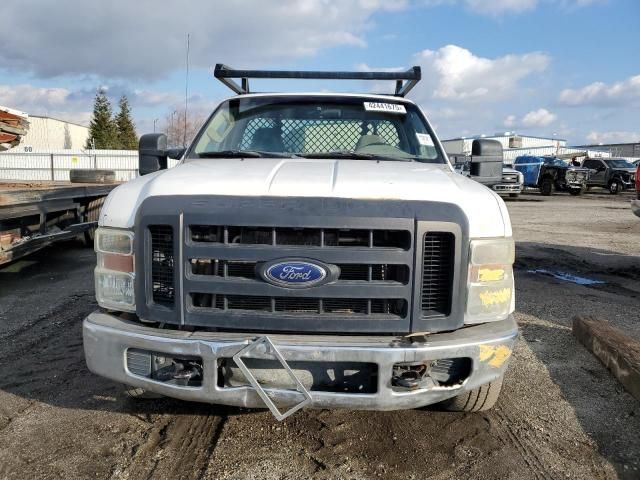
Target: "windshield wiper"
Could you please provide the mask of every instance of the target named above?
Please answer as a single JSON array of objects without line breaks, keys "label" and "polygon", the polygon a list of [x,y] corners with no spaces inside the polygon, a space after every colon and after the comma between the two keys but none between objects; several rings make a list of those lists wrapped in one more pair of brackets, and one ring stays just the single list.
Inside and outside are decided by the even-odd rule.
[{"label": "windshield wiper", "polygon": [[289,157],[289,154],[281,153],[252,150],[225,150],[221,151],[216,151],[202,152],[196,155],[200,158],[258,158],[263,157],[276,158]]},{"label": "windshield wiper", "polygon": [[401,161],[412,161],[413,158],[396,157],[369,153],[362,153],[351,151],[333,151],[331,152],[314,152],[301,154],[297,154],[301,157],[307,158],[324,159],[340,158],[349,159],[376,160]]}]

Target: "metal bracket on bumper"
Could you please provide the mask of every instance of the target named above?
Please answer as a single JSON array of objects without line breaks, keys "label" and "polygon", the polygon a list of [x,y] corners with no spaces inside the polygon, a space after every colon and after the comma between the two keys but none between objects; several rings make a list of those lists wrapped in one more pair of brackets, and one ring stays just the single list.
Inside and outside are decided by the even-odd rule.
[{"label": "metal bracket on bumper", "polygon": [[[312,402],[311,395],[297,377],[284,358],[267,335],[256,339],[249,344],[233,356],[233,360],[277,420],[281,421]],[[244,362],[241,358],[258,349],[261,345],[265,345],[265,353],[276,358],[287,372],[290,377],[296,386],[296,391],[302,394],[304,398],[300,403],[296,404],[288,410],[282,413],[268,395],[267,391],[261,386]]]}]

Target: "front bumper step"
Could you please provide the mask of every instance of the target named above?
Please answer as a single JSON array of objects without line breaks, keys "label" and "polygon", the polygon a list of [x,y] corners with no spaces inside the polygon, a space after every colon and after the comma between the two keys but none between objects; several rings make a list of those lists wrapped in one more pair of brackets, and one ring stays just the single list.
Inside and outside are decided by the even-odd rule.
[{"label": "front bumper step", "polygon": [[[504,374],[518,333],[514,318],[464,328],[453,332],[428,335],[413,343],[405,337],[384,336],[298,335],[275,334],[258,338],[253,334],[222,332],[193,332],[152,328],[102,312],[94,312],[85,319],[83,325],[84,346],[87,365],[92,372],[122,383],[142,388],[163,395],[185,400],[252,408],[269,407],[277,418],[284,418],[300,408],[343,408],[367,410],[395,410],[417,408],[447,399],[495,380]],[[305,364],[374,365],[373,388],[360,392],[337,390],[315,390],[296,375],[291,366]],[[128,353],[132,348],[182,360],[186,365],[195,359],[201,375],[197,384],[158,381],[132,372],[126,361]],[[397,388],[397,367],[417,363],[432,364],[444,359],[469,359],[468,374],[458,383],[447,385],[425,382],[414,389]],[[246,366],[248,358],[253,369],[263,359],[268,368],[287,370],[291,383],[275,385],[259,385],[256,376]],[[225,384],[221,363],[234,361],[247,380],[245,384]],[[275,406],[286,405],[289,410],[282,412]]]}]

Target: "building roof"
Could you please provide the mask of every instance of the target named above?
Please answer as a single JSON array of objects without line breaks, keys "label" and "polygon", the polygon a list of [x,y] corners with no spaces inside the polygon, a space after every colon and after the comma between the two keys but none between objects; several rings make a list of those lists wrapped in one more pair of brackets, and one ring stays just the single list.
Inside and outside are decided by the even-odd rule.
[{"label": "building roof", "polygon": [[84,128],[90,128],[86,125],[83,125],[78,123],[66,120],[44,115],[29,115],[29,118],[38,118],[52,120],[73,125]]},{"label": "building roof", "polygon": [[480,139],[485,138],[489,139],[504,138],[508,138],[516,136],[523,138],[530,138],[547,140],[554,141],[562,141],[566,142],[567,140],[562,138],[550,137],[527,135],[519,134],[514,132],[509,134],[489,135],[475,135],[471,136],[459,137],[448,139],[442,140],[442,142],[451,141],[473,139]]}]

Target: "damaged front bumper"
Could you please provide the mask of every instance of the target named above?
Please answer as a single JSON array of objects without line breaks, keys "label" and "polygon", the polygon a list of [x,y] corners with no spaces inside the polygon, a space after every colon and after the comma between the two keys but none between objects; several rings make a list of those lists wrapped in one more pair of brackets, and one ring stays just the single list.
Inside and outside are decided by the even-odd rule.
[{"label": "damaged front bumper", "polygon": [[[269,335],[266,343],[277,347],[277,352],[286,363],[274,367],[273,355],[269,355],[269,349],[255,348],[251,355],[242,359],[255,375],[272,401],[280,405],[294,405],[302,403],[314,408],[341,408],[375,410],[392,410],[416,408],[438,402],[497,379],[504,374],[518,333],[515,320],[510,316],[507,320],[467,327],[453,332],[427,335],[413,338],[384,336],[294,335],[279,334]],[[192,332],[152,328],[102,312],[94,312],[85,319],[83,325],[84,349],[88,368],[98,375],[164,395],[185,400],[254,408],[265,407],[265,402],[251,381],[239,380],[237,366],[232,359],[256,341],[257,336],[253,334],[210,332]],[[438,360],[447,361],[464,359],[469,368],[451,382],[423,381],[405,389],[406,382],[397,382],[399,373],[405,370],[420,371],[422,364],[435,370]],[[314,377],[324,368],[325,373],[341,376],[356,365],[367,365],[367,375],[373,379],[370,388],[359,387],[342,389],[339,383],[325,389]],[[174,380],[187,377],[184,369],[170,381],[144,373],[152,370],[152,363],[162,357],[185,359],[184,364],[197,365],[194,374],[200,378],[196,385]],[[291,369],[296,376],[290,388],[284,388],[278,378],[277,372]],[[296,389],[296,383],[305,384],[303,389]],[[345,364],[347,369],[333,368]],[[150,355],[147,363],[145,351]]]}]

